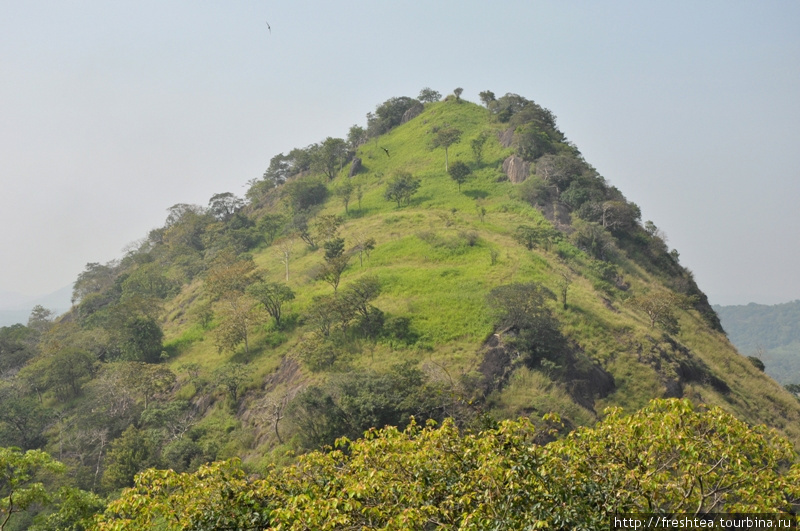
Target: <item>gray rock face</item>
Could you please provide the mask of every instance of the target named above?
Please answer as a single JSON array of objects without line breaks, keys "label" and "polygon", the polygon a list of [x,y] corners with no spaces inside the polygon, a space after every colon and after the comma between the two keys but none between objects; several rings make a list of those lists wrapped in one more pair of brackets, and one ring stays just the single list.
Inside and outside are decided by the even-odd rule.
[{"label": "gray rock face", "polygon": [[361,170],[362,166],[362,159],[357,157],[355,157],[352,162],[350,170],[348,175],[349,177],[353,177],[355,175]]},{"label": "gray rock face", "polygon": [[530,162],[525,161],[516,155],[513,155],[504,160],[502,168],[512,183],[520,183],[526,180],[530,173]]},{"label": "gray rock face", "polygon": [[422,102],[411,107],[405,111],[401,118],[401,125],[409,121],[420,114],[423,110]]},{"label": "gray rock face", "polygon": [[498,139],[500,144],[505,148],[507,148],[511,146],[513,142],[514,132],[514,127],[510,127],[510,128],[498,133]]}]

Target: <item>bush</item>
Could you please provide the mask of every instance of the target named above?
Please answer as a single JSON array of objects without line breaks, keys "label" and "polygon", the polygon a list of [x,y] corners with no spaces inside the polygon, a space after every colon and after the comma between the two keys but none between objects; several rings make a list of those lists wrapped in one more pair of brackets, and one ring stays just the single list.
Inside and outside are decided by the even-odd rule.
[{"label": "bush", "polygon": [[327,199],[328,193],[327,186],[319,179],[312,177],[300,177],[285,184],[283,190],[283,197],[287,198],[291,206],[297,211],[306,210],[314,206],[322,203]]}]

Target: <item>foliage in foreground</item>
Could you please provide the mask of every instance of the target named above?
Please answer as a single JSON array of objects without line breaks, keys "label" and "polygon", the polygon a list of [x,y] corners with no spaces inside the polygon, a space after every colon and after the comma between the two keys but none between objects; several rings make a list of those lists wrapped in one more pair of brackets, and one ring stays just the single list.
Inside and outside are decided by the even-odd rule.
[{"label": "foliage in foreground", "polygon": [[800,469],[790,443],[764,426],[751,427],[718,408],[705,409],[693,406],[688,400],[655,400],[634,415],[625,416],[615,408],[594,428],[581,428],[562,440],[541,445],[542,433],[528,420],[507,421],[478,433],[461,433],[452,422],[422,427],[412,423],[403,432],[391,427],[368,432],[363,440],[339,440],[335,449],[307,454],[294,466],[268,472],[261,479],[246,475],[236,460],[211,464],[190,475],[150,469],[137,477],[135,486],[125,491],[96,522],[97,530],[160,529],[450,529],[606,529],[613,513],[640,512],[700,514],[710,511],[761,513],[787,511],[800,494]]}]

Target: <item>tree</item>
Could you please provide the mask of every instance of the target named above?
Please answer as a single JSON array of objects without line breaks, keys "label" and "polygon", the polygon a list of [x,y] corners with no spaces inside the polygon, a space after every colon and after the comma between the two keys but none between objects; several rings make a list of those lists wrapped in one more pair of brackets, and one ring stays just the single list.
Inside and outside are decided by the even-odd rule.
[{"label": "tree", "polygon": [[284,155],[281,153],[274,156],[270,161],[270,165],[263,175],[263,180],[269,182],[271,187],[275,187],[284,184],[292,174],[293,166],[293,161],[292,157]]},{"label": "tree", "polygon": [[62,474],[66,471],[64,465],[55,460],[48,454],[40,450],[29,450],[24,452],[17,448],[10,448],[0,447],[0,531],[4,530],[11,520],[12,515],[22,512],[35,505],[49,503],[52,498],[52,494],[45,485],[52,484],[49,477],[54,474]]},{"label": "tree", "polygon": [[421,89],[420,93],[417,99],[423,103],[430,103],[438,101],[441,99],[441,93],[432,89],[428,87],[424,87],[426,88]]},{"label": "tree", "polygon": [[461,101],[460,97],[463,92],[463,88],[459,87],[455,89],[454,90],[454,94],[456,98],[456,102],[460,102]]},{"label": "tree", "polygon": [[421,180],[414,178],[409,172],[399,172],[387,186],[384,196],[387,200],[396,202],[399,207],[409,204],[412,196],[416,193],[421,184]]},{"label": "tree", "polygon": [[348,207],[354,190],[354,186],[351,180],[347,179],[335,189],[335,195],[341,199],[347,213],[349,213]]},{"label": "tree", "polygon": [[435,149],[442,146],[445,149],[446,161],[445,169],[448,170],[448,153],[449,147],[459,141],[462,133],[462,131],[453,127],[446,127],[439,130],[435,134],[432,143],[432,148]]},{"label": "tree", "polygon": [[462,161],[455,161],[453,165],[447,170],[452,179],[458,184],[458,188],[459,192],[462,184],[466,182],[468,177],[471,173],[471,170],[467,164]]},{"label": "tree", "polygon": [[329,181],[334,179],[337,173],[344,165],[347,154],[347,145],[345,141],[339,138],[328,137],[314,153],[312,161],[312,167],[326,175]]},{"label": "tree", "polygon": [[648,316],[650,323],[650,327],[654,328],[656,324],[664,328],[667,332],[676,333],[679,329],[679,325],[676,310],[687,307],[689,301],[685,297],[669,291],[654,291],[652,292],[635,295],[627,300],[627,304],[633,308],[643,312]]},{"label": "tree", "polygon": [[289,281],[290,271],[289,267],[290,263],[291,253],[293,241],[291,238],[285,238],[278,242],[278,247],[280,251],[281,259],[281,263],[283,263],[285,267],[285,281],[288,282]]},{"label": "tree", "polygon": [[523,225],[518,226],[515,231],[514,238],[529,250],[531,250],[541,245],[545,250],[549,251],[552,243],[558,239],[561,233],[545,222],[540,222],[537,226]]},{"label": "tree", "polygon": [[556,299],[555,295],[545,287],[535,282],[504,285],[493,289],[486,299],[495,317],[495,322],[500,330],[513,330],[517,336],[511,338],[510,343],[525,355],[524,361],[529,367],[534,367],[543,359],[554,360],[566,347],[566,341],[559,329],[559,324],[545,303]]},{"label": "tree", "polygon": [[120,489],[132,486],[134,482],[134,476],[139,472],[157,464],[157,444],[150,430],[141,430],[131,425],[116,439],[112,443],[106,458],[106,464],[102,479],[103,486],[110,490]]},{"label": "tree", "polygon": [[487,131],[482,131],[477,137],[472,140],[470,144],[476,163],[479,164],[482,162],[483,149],[490,135]]},{"label": "tree", "polygon": [[297,212],[309,209],[314,206],[323,203],[327,198],[328,194],[328,190],[324,182],[321,182],[318,177],[308,176],[300,176],[284,184],[281,194],[292,208]]},{"label": "tree", "polygon": [[119,264],[114,262],[110,262],[104,265],[97,263],[87,263],[84,271],[79,274],[73,286],[72,303],[77,304],[86,296],[104,291],[112,286],[118,274]]},{"label": "tree", "polygon": [[763,425],[752,427],[719,408],[695,407],[688,399],[652,400],[644,409],[626,417],[619,408],[607,410],[605,418],[594,429],[580,428],[553,446],[568,470],[553,470],[557,475],[563,471],[565,480],[580,484],[600,484],[617,500],[613,502],[622,512],[701,515],[718,512],[751,513],[769,510],[780,512],[799,494],[797,485],[788,485],[800,471],[796,464],[790,471],[782,467],[796,458],[790,443]]},{"label": "tree", "polygon": [[244,206],[244,200],[229,192],[215,194],[210,198],[208,206],[208,212],[214,216],[217,220],[226,221],[230,219],[234,214]]},{"label": "tree", "polygon": [[373,337],[379,333],[384,321],[384,317],[382,312],[369,303],[380,294],[381,288],[379,279],[373,275],[368,275],[360,278],[347,285],[340,295],[343,304],[348,307],[348,311],[357,316],[360,328],[366,336]]},{"label": "tree", "polygon": [[368,259],[369,259],[370,252],[375,248],[376,242],[374,238],[367,238],[363,233],[357,233],[355,236],[356,241],[356,245],[354,246],[353,251],[358,252],[360,261],[360,266],[363,267],[363,257],[365,253]]},{"label": "tree", "polygon": [[248,285],[259,279],[259,275],[256,271],[256,266],[252,258],[240,258],[230,251],[219,255],[206,276],[205,283],[205,288],[212,299],[216,300],[232,294],[243,294]]},{"label": "tree", "polygon": [[356,196],[358,203],[358,207],[360,211],[361,209],[361,204],[363,196],[363,192],[361,184],[360,183],[356,185]]},{"label": "tree", "polygon": [[367,131],[363,127],[356,125],[352,125],[349,130],[347,141],[350,149],[354,151],[363,144],[367,141]]},{"label": "tree", "polygon": [[492,102],[496,101],[495,95],[492,91],[486,90],[488,91],[483,91],[479,93],[479,97],[482,103],[488,108]]},{"label": "tree", "polygon": [[244,342],[245,353],[249,354],[250,327],[264,320],[253,299],[249,295],[234,293],[222,298],[217,306],[220,321],[219,325],[215,330],[215,340],[219,352],[229,351],[234,352],[239,345]]},{"label": "tree", "polygon": [[35,305],[33,308],[28,319],[27,327],[41,334],[45,332],[52,326],[55,315],[53,311],[45,308],[41,305]]},{"label": "tree", "polygon": [[288,301],[293,300],[295,296],[293,291],[285,284],[274,282],[267,282],[263,281],[252,285],[248,288],[248,293],[255,299],[263,305],[267,311],[275,320],[275,327],[280,329],[283,304]]},{"label": "tree", "polygon": [[572,276],[567,272],[561,272],[560,274],[561,278],[558,282],[559,293],[561,297],[562,305],[563,309],[567,310],[567,297],[569,288],[572,282]]},{"label": "tree", "polygon": [[0,441],[8,445],[29,449],[40,447],[44,445],[46,441],[44,434],[45,429],[52,419],[52,412],[44,408],[35,398],[22,394],[20,390],[10,387],[0,387],[0,433]]},{"label": "tree", "polygon": [[[138,476],[133,489],[123,492],[96,521],[98,531],[130,531],[142,529],[407,529],[604,529],[614,516],[640,514],[703,516],[709,513],[787,513],[800,496],[800,468],[790,442],[764,426],[751,427],[719,408],[694,407],[688,400],[652,400],[644,409],[626,417],[619,409],[607,410],[604,419],[593,427],[580,428],[564,438],[544,445],[540,442],[551,438],[559,419],[550,414],[541,421],[545,429],[537,429],[532,419],[506,420],[480,430],[459,429],[452,419],[421,426],[412,420],[403,428],[370,429],[358,440],[339,439],[333,448],[306,453],[294,465],[269,469],[263,477],[246,473],[236,459],[202,467],[194,474],[179,474],[170,470],[149,470]],[[413,373],[382,382],[383,374],[356,374],[345,376],[339,396],[346,399],[339,404],[327,390],[313,385],[295,399],[296,419],[315,440],[331,441],[343,426],[395,419],[398,412],[383,408],[387,390],[391,400],[414,401],[420,395],[406,392],[411,388],[432,394],[436,391],[417,386]],[[376,389],[374,396],[361,396],[360,388]]]},{"label": "tree", "polygon": [[636,226],[641,217],[641,212],[638,206],[624,200],[610,200],[602,203],[602,226],[612,231],[629,229]]},{"label": "tree", "polygon": [[408,109],[419,105],[419,100],[408,97],[393,97],[383,103],[376,108],[375,114],[370,113],[367,115],[369,136],[376,137],[388,131],[401,123],[403,115]]},{"label": "tree", "polygon": [[122,341],[120,347],[121,354],[118,358],[130,361],[139,361],[149,363],[157,363],[160,359],[162,351],[163,331],[156,320],[148,316],[134,316],[126,321],[121,332]]},{"label": "tree", "polygon": [[36,354],[35,343],[37,334],[36,331],[21,324],[17,324],[7,327],[0,327],[0,377],[4,377],[15,372]]},{"label": "tree", "polygon": [[319,280],[323,280],[332,286],[335,293],[338,289],[338,286],[340,282],[342,274],[348,265],[349,259],[347,255],[342,254],[326,259],[326,262],[318,273],[316,277]]},{"label": "tree", "polygon": [[250,372],[244,364],[238,363],[226,363],[214,371],[214,380],[227,391],[233,404],[236,404],[239,398],[239,392],[242,386],[248,379]]},{"label": "tree", "polygon": [[334,214],[325,214],[317,216],[317,217],[314,223],[314,229],[320,240],[327,241],[336,238],[339,229],[343,222],[341,217]]},{"label": "tree", "polygon": [[259,218],[256,225],[259,231],[263,233],[267,244],[272,244],[280,231],[285,225],[287,220],[284,215],[276,213],[268,213]]},{"label": "tree", "polygon": [[74,347],[66,347],[52,354],[43,355],[20,371],[20,376],[33,385],[38,393],[52,391],[57,398],[64,400],[76,397],[80,394],[82,385],[91,377],[97,360],[91,353]]}]

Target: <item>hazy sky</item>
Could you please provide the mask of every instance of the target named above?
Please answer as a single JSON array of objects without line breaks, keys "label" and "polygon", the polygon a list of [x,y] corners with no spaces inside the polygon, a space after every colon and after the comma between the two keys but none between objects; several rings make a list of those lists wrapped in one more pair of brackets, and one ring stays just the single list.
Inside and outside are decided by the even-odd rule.
[{"label": "hazy sky", "polygon": [[800,1],[674,1],[548,2],[406,1],[305,2],[172,0],[82,1],[4,0],[0,20],[0,291],[46,294],[72,283],[87,263],[121,258],[123,247],[164,223],[167,208],[176,203],[205,204],[214,193],[229,191],[243,196],[247,181],[261,176],[273,155],[333,136],[345,136],[351,124],[365,125],[365,114],[390,97],[417,95],[425,85],[447,94],[460,85],[466,99],[478,102],[478,91],[515,92],[554,111],[560,128],[607,180],[640,206],[644,219],[656,222],[714,304],[777,303],[800,299]]}]

